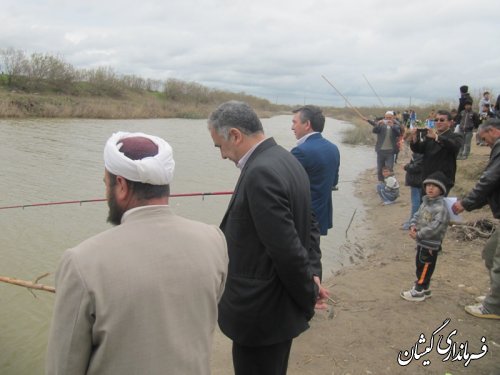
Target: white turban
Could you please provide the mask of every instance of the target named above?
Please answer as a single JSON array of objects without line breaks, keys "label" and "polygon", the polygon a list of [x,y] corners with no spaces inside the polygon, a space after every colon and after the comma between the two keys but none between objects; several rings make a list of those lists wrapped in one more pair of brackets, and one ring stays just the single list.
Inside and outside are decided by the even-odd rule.
[{"label": "white turban", "polygon": [[[127,179],[127,180],[155,185],[169,185],[173,179],[175,163],[171,146],[164,140],[158,137],[138,132],[136,133],[119,132],[113,134],[108,140],[104,149],[104,161],[106,169],[113,174],[121,176]],[[149,139],[158,147],[158,151],[157,155],[137,160],[133,160],[124,155],[120,150],[123,144],[119,141],[131,137],[143,137]]]}]

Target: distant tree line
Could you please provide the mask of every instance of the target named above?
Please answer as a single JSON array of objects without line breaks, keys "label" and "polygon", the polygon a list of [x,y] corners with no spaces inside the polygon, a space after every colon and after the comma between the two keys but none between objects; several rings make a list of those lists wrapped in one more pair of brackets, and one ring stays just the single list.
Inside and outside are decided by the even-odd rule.
[{"label": "distant tree line", "polygon": [[242,93],[235,93],[209,88],[195,82],[187,82],[176,79],[160,80],[146,79],[133,75],[123,75],[116,73],[111,67],[100,67],[93,69],[77,69],[60,57],[42,53],[33,53],[29,55],[23,51],[11,48],[0,49],[0,86],[12,91],[18,91],[26,93],[49,93],[79,96],[100,96],[120,99],[134,93],[153,93],[160,98],[173,102],[191,103],[197,105],[209,105],[233,99],[246,101],[251,105],[264,109],[275,110],[276,106],[266,100]]},{"label": "distant tree line", "polygon": [[19,90],[27,93],[42,92],[49,92],[76,95],[92,95],[118,97],[125,95],[129,90],[138,91],[158,91],[163,87],[163,83],[158,80],[145,79],[134,75],[120,75],[114,72],[112,68],[102,67],[80,70],[75,68],[61,57],[40,53],[34,53],[27,55],[24,51],[10,48],[0,50],[0,70],[2,74],[0,84],[12,90]]}]

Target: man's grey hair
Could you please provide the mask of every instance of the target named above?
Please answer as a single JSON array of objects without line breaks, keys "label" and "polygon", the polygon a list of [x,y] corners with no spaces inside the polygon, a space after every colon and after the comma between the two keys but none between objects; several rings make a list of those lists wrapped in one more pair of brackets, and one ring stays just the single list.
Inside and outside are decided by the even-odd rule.
[{"label": "man's grey hair", "polygon": [[489,119],[485,122],[479,126],[478,130],[478,134],[480,132],[487,131],[493,128],[498,129],[500,130],[500,119],[494,119],[496,118],[492,119]]},{"label": "man's grey hair", "polygon": [[226,140],[228,140],[230,128],[236,128],[246,135],[250,135],[256,133],[263,132],[262,123],[253,109],[246,103],[238,101],[229,101],[222,104],[215,110],[211,113],[208,119],[208,128],[212,129]]}]

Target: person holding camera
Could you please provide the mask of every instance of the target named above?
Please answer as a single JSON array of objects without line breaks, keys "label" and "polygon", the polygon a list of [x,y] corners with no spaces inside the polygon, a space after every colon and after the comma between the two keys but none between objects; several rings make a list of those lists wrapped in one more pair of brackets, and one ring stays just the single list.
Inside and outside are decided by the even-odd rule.
[{"label": "person holding camera", "polygon": [[450,127],[452,123],[452,116],[450,112],[446,110],[438,110],[436,114],[434,128],[419,129],[415,128],[411,130],[410,147],[413,152],[423,154],[422,169],[422,178],[424,179],[434,172],[441,171],[448,177],[446,192],[449,193],[450,189],[454,186],[456,170],[457,167],[456,160],[458,153],[464,142],[463,135],[454,132]]},{"label": "person holding camera", "polygon": [[384,177],[382,173],[382,169],[384,166],[393,171],[395,156],[397,152],[397,143],[401,134],[401,128],[399,122],[394,117],[394,113],[391,111],[386,111],[384,118],[378,121],[370,120],[365,120],[373,126],[373,133],[377,134],[377,142],[376,140],[375,150],[377,154],[377,171],[378,181],[384,183]]}]

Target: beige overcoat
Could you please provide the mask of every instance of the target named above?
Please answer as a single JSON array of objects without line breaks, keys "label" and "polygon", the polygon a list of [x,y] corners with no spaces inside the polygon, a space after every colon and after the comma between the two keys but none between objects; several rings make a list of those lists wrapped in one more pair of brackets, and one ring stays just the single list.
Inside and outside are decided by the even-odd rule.
[{"label": "beige overcoat", "polygon": [[56,296],[46,361],[46,373],[72,375],[86,374],[113,375],[142,374],[209,374],[213,335],[217,318],[217,304],[224,290],[228,262],[226,242],[223,233],[217,227],[186,219],[173,214],[168,206],[147,206],[126,211],[121,224],[89,239],[74,248],[65,251],[56,273]]}]

